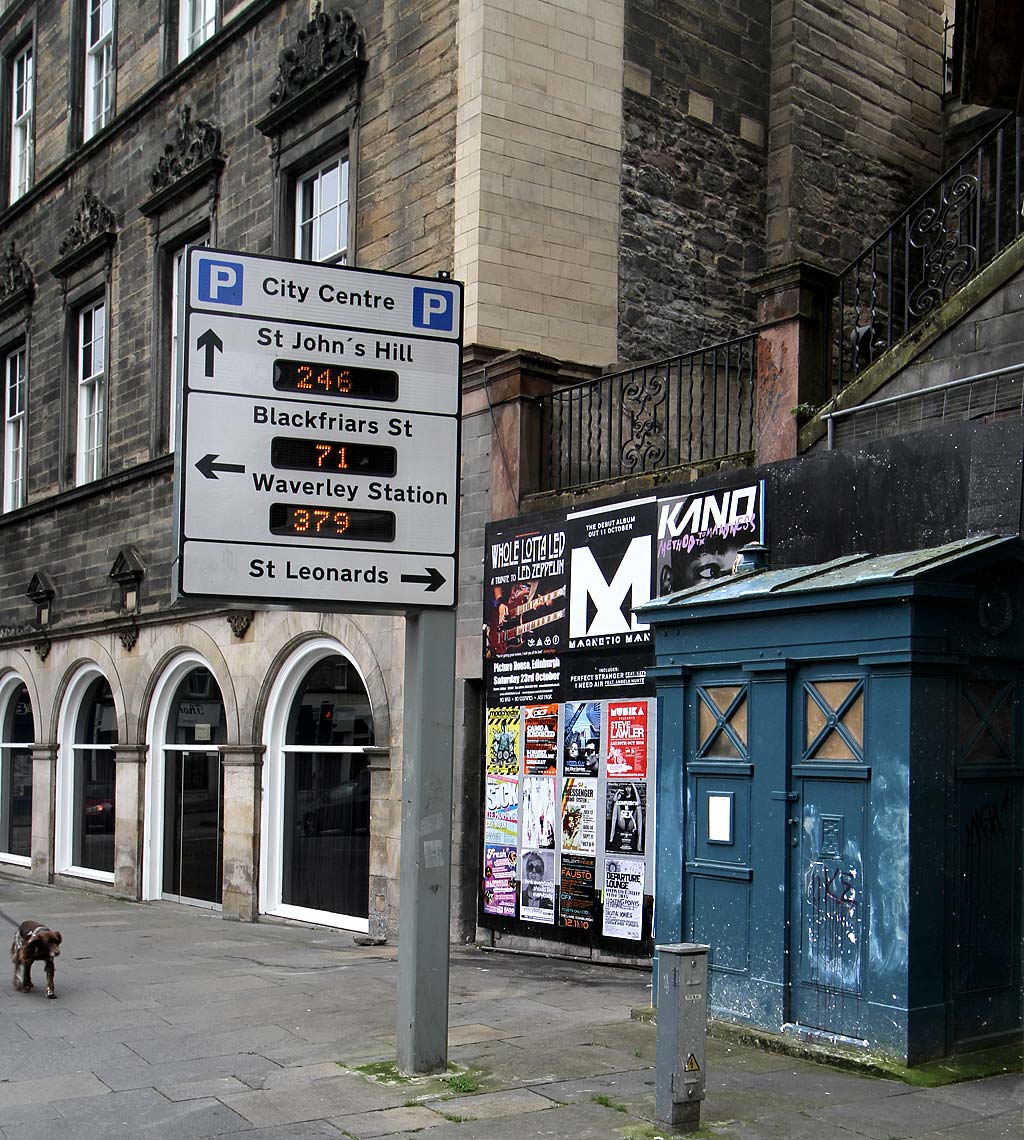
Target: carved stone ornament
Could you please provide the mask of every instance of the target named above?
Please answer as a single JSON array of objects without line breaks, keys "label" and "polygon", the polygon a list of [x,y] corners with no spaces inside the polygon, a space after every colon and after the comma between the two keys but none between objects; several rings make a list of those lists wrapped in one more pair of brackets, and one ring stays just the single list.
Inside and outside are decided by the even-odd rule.
[{"label": "carved stone ornament", "polygon": [[98,238],[114,234],[116,220],[113,211],[100,200],[92,190],[86,190],[72,225],[67,232],[59,247],[59,254],[63,258]]},{"label": "carved stone ornament", "polygon": [[138,640],[139,634],[138,628],[134,626],[129,626],[118,631],[118,636],[126,652],[131,652]]},{"label": "carved stone ornament", "polygon": [[221,130],[210,123],[200,119],[193,120],[191,107],[184,105],[179,110],[175,139],[165,144],[163,155],[150,175],[150,187],[155,192],[159,192],[188,176],[203,164],[220,156]]},{"label": "carved stone ornament", "polygon": [[34,648],[41,662],[44,662],[50,653],[51,645],[50,640],[44,639],[35,643]]},{"label": "carved stone ornament", "polygon": [[233,612],[227,616],[227,620],[234,636],[240,639],[244,637],[250,626],[254,618],[254,611],[247,610]]},{"label": "carved stone ornament", "polygon": [[31,299],[34,293],[34,279],[27,262],[17,251],[14,241],[10,240],[0,262],[0,310]]},{"label": "carved stone ornament", "polygon": [[266,133],[271,133],[290,117],[295,106],[305,108],[307,101],[315,102],[321,94],[349,76],[361,74],[364,67],[364,38],[351,11],[325,12],[318,5],[311,20],[298,34],[295,45],[282,51],[279,58],[279,72],[269,99],[270,113],[257,125]]}]

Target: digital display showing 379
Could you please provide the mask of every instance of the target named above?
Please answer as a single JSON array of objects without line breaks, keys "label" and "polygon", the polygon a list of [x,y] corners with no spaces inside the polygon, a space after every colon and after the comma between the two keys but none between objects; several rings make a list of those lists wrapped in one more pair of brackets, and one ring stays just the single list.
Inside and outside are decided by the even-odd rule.
[{"label": "digital display showing 379", "polygon": [[333,540],[352,541],[393,542],[395,535],[395,515],[389,511],[348,508],[344,509],[318,507],[274,502],[270,508],[270,530],[272,534]]},{"label": "digital display showing 379", "polygon": [[274,362],[273,385],[276,390],[306,395],[318,395],[360,400],[395,401],[398,397],[398,375],[395,371],[356,366],[338,366],[320,362],[279,359]]}]

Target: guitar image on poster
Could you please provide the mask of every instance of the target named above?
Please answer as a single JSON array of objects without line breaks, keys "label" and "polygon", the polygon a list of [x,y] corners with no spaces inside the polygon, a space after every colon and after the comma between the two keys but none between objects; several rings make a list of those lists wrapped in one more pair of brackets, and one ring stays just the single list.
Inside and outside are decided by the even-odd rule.
[{"label": "guitar image on poster", "polygon": [[543,594],[536,594],[537,582],[528,584],[519,583],[512,587],[506,600],[501,587],[494,587],[495,596],[491,621],[488,627],[488,650],[495,655],[501,655],[507,652],[531,648],[536,641],[526,635],[565,618],[566,611],[564,605],[558,609],[549,609],[566,595],[565,586]]}]

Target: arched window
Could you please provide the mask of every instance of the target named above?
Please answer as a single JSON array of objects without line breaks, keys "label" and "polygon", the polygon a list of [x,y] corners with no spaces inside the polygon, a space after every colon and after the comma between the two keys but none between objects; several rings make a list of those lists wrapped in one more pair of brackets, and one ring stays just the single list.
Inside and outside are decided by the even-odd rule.
[{"label": "arched window", "polygon": [[33,710],[28,690],[24,682],[16,681],[0,690],[0,856],[6,856],[8,861],[29,863],[31,854],[32,786],[32,762],[31,745],[34,740]]},{"label": "arched window", "polygon": [[366,687],[353,662],[338,652],[323,653],[310,664],[310,652],[296,663],[271,708],[272,726],[268,763],[268,804],[264,907],[272,913],[366,930],[369,912],[370,784],[369,759],[365,749],[374,743],[372,710]]},{"label": "arched window", "polygon": [[72,750],[71,795],[71,861],[74,867],[113,874],[114,868],[115,768],[115,747],[118,742],[116,711],[110,686],[104,677],[96,676],[89,683],[81,700],[75,722]]},{"label": "arched window", "polygon": [[200,904],[220,904],[222,896],[223,823],[223,788],[221,759],[218,746],[225,740],[225,717],[220,689],[208,668],[195,667],[180,680],[169,705],[163,749],[163,895]]}]

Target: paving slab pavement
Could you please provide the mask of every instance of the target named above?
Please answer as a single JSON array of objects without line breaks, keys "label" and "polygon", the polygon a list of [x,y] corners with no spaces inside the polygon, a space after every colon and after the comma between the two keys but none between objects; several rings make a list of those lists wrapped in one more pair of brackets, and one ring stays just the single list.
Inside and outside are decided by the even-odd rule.
[{"label": "paving slab pavement", "polygon": [[[37,1136],[76,1140],[194,1140],[224,1136],[247,1140],[379,1140],[549,1140],[666,1140],[675,1134],[654,1120],[655,1026],[630,1019],[631,1009],[650,1004],[648,973],[461,947],[452,949],[449,1056],[460,1079],[383,1083],[355,1069],[365,1063],[393,1062],[397,946],[356,947],[350,934],[295,924],[226,924],[219,915],[170,903],[134,904],[0,876],[0,909],[13,917],[36,917],[64,933],[55,1001],[0,985],[0,1139]],[[1024,1136],[1024,1076],[1016,1073],[926,1091],[711,1038],[701,1137],[734,1140],[985,1140]]]}]

